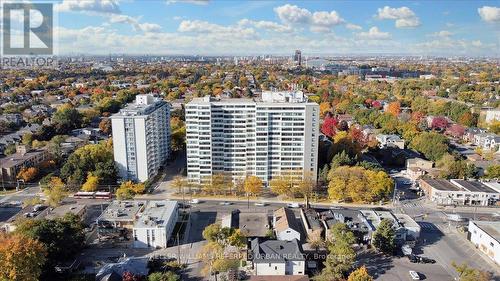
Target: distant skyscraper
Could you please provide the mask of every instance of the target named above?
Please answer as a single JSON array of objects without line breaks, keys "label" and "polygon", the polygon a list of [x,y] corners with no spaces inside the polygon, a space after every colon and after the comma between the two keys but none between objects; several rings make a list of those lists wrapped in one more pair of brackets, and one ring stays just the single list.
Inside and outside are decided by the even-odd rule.
[{"label": "distant skyscraper", "polygon": [[168,103],[151,95],[137,95],[135,103],[130,104],[111,117],[112,123],[114,158],[117,165],[120,177],[124,179],[129,179],[143,182],[157,174],[159,168],[167,159],[169,155],[170,133],[170,109]]},{"label": "distant skyscraper", "polygon": [[294,56],[294,62],[298,63],[296,64],[300,66],[302,62],[301,52],[300,50],[296,50]]},{"label": "distant skyscraper", "polygon": [[187,174],[190,182],[199,183],[215,174],[226,174],[234,180],[243,179],[248,175],[253,175],[257,176],[267,183],[275,176],[292,171],[296,173],[304,172],[316,178],[317,170],[319,126],[319,107],[317,103],[307,102],[307,98],[301,91],[296,92],[262,92],[262,100],[258,101],[251,99],[226,99],[216,100],[209,96],[194,99],[186,105],[187,151]]}]

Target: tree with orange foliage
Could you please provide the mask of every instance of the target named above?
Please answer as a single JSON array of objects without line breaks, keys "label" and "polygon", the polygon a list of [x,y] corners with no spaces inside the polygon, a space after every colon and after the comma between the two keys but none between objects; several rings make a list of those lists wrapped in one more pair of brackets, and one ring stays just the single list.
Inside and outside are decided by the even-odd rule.
[{"label": "tree with orange foliage", "polygon": [[4,234],[0,234],[0,280],[27,281],[37,281],[42,272],[42,266],[44,265],[46,258],[46,250],[42,243],[18,234],[12,235]]},{"label": "tree with orange foliage", "polygon": [[34,167],[30,167],[28,168],[22,168],[20,172],[18,173],[17,178],[20,179],[24,180],[24,182],[30,182],[36,178],[38,174],[38,169]]},{"label": "tree with orange foliage", "polygon": [[415,124],[419,124],[421,120],[425,117],[425,114],[419,111],[416,111],[412,113],[411,117],[411,121]]},{"label": "tree with orange foliage", "polygon": [[396,101],[397,102],[392,102],[388,104],[387,108],[387,112],[391,114],[396,117],[399,115],[401,108],[400,103]]}]

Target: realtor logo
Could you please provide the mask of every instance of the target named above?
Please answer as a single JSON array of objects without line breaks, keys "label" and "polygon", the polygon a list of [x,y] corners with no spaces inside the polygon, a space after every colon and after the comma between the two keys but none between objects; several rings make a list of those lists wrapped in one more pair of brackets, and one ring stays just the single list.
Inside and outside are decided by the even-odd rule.
[{"label": "realtor logo", "polygon": [[[3,20],[2,28],[3,38],[3,55],[53,55],[53,8],[51,3],[4,3],[2,16]],[[12,22],[22,23],[22,29],[15,31]],[[42,42],[33,46],[35,40]]]}]

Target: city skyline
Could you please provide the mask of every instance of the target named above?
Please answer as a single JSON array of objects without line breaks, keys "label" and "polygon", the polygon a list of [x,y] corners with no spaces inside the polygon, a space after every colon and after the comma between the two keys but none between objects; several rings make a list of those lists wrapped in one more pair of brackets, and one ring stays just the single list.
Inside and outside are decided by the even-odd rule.
[{"label": "city skyline", "polygon": [[290,54],[296,49],[301,49],[305,55],[377,54],[432,55],[450,56],[461,55],[499,57],[500,41],[500,7],[493,1],[459,1],[451,6],[448,1],[436,2],[409,1],[405,2],[370,1],[344,2],[305,1],[150,1],[145,5],[136,1],[92,1],[55,1],[55,9],[58,15],[58,24],[55,28],[60,55],[77,54],[102,54],[117,53],[134,55],[147,54],[174,55],[178,54],[209,55],[227,55]]}]

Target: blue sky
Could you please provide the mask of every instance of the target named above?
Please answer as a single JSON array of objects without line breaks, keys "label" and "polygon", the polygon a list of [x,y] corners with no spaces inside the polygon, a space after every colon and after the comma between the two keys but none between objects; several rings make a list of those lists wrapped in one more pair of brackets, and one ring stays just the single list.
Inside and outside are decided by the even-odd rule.
[{"label": "blue sky", "polygon": [[500,6],[498,1],[271,1],[190,0],[186,1],[165,0],[161,1],[131,0],[89,0],[83,1],[66,0],[57,2],[59,54],[77,53],[100,54],[118,53],[135,54],[184,54],[217,55],[289,54],[296,49],[302,49],[304,54],[315,55],[361,54],[384,53],[435,55],[475,55],[500,56]]}]

